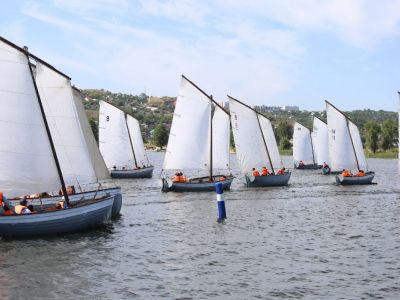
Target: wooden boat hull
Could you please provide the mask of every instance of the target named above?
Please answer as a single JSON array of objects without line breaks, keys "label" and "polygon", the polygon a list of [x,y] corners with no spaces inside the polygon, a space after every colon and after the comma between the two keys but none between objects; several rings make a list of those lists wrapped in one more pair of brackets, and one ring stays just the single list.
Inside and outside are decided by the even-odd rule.
[{"label": "wooden boat hull", "polygon": [[223,190],[229,190],[232,182],[234,178],[233,176],[227,176],[226,180],[220,181],[217,179],[222,176],[214,176],[214,182],[206,182],[208,177],[197,178],[193,178],[190,182],[182,183],[170,182],[164,178],[162,178],[162,191],[165,192],[173,191],[176,192],[198,192],[211,191],[215,191],[215,183],[221,182]]},{"label": "wooden boat hull", "polygon": [[296,164],[294,165],[295,169],[302,169],[307,170],[312,169],[310,170],[321,169],[323,165],[313,164],[297,165]]},{"label": "wooden boat hull", "polygon": [[245,174],[246,183],[247,187],[263,187],[280,186],[284,186],[288,184],[291,174],[291,172],[287,171],[283,175],[279,175],[257,176],[256,177],[249,175]]},{"label": "wooden boat hull", "polygon": [[7,237],[21,237],[44,236],[59,234],[82,231],[95,227],[110,220],[114,198],[110,196],[106,198],[97,200],[70,208],[38,213],[7,216],[0,216],[0,236]]},{"label": "wooden boat hull", "polygon": [[128,170],[112,170],[111,169],[110,174],[112,178],[152,178],[152,175],[154,167],[153,166],[135,170],[134,169]]},{"label": "wooden boat hull", "polygon": [[[122,205],[122,193],[120,187],[116,187],[114,188],[108,188],[97,190],[88,191],[86,192],[76,193],[72,195],[69,195],[70,203],[75,204],[96,198],[94,197],[112,196],[114,197],[114,201],[112,209],[112,217],[120,216],[120,212]],[[42,199],[36,198],[32,198],[28,199],[28,204],[32,204],[36,208],[41,208],[39,207],[46,208],[53,207],[56,202],[63,200],[61,196],[51,196],[53,197],[41,198]],[[11,199],[10,201],[14,206],[17,205],[20,200]]]},{"label": "wooden boat hull", "polygon": [[337,184],[346,185],[356,185],[371,184],[375,174],[374,172],[367,172],[365,176],[360,177],[356,176],[348,177],[343,177],[341,174],[337,175],[336,176],[336,182]]}]

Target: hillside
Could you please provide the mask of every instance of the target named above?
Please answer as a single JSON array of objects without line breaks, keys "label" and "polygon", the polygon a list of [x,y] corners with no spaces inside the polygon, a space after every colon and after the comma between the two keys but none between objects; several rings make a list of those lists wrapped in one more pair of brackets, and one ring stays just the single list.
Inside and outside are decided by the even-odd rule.
[{"label": "hillside", "polygon": [[[150,97],[145,94],[135,95],[118,93],[114,93],[101,89],[87,89],[82,91],[84,98],[84,107],[92,113],[88,113],[89,117],[96,121],[99,100],[103,100],[108,102],[136,118],[140,124],[143,136],[145,142],[150,142],[153,130],[157,124],[162,123],[169,130],[171,124],[176,98],[172,97]],[[389,111],[365,109],[345,112],[359,128],[363,141],[368,145],[372,142],[368,140],[368,131],[372,124],[378,126],[377,146],[378,151],[385,138],[383,133],[390,130],[389,145],[382,148],[392,148],[397,144],[398,121],[398,113]],[[256,106],[255,109],[264,114],[271,120],[275,128],[278,142],[282,149],[290,149],[290,142],[293,132],[292,125],[296,121],[311,129],[314,115],[325,121],[326,121],[326,111],[287,110],[276,108],[272,109],[266,106]],[[392,127],[387,129],[388,124]]]}]

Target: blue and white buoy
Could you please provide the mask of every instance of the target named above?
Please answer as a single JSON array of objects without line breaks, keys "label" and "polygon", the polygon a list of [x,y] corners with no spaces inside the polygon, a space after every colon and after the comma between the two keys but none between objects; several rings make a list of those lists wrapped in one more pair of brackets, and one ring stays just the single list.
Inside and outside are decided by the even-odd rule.
[{"label": "blue and white buoy", "polygon": [[223,191],[222,184],[223,183],[219,182],[215,184],[215,185],[217,197],[218,211],[218,222],[222,222],[226,217],[225,203],[223,197]]}]

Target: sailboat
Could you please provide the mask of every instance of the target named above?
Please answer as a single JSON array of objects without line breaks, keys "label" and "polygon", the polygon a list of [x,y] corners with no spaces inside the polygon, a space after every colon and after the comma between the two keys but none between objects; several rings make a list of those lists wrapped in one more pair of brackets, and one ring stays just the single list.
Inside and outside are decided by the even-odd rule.
[{"label": "sailboat", "polygon": [[[329,147],[329,151],[331,166],[333,172],[341,172],[344,168],[352,171],[357,170],[367,170],[368,168],[360,135],[358,128],[344,113],[327,101],[326,101]],[[365,172],[365,176],[360,177],[358,176],[345,177],[340,174],[336,175],[336,183],[346,185],[370,184],[374,177],[375,173],[371,171],[369,172]]]},{"label": "sailboat", "polygon": [[316,162],[316,158],[314,152],[314,147],[313,143],[312,134],[310,130],[301,124],[295,121],[293,129],[294,130],[293,137],[293,151],[294,167],[297,169],[317,169],[321,167]]},{"label": "sailboat", "polygon": [[[39,62],[55,70],[55,69],[29,52],[27,48],[22,49],[0,36],[0,105],[2,112],[0,119],[0,185],[3,193],[8,198],[35,193],[39,191],[48,191],[57,190],[61,187],[67,206],[71,205],[56,150],[36,82],[31,62]],[[99,198],[95,198],[75,205],[67,209],[55,210],[40,210],[31,214],[0,216],[0,236],[12,237],[56,234],[84,230],[108,221],[111,215],[114,199],[113,195]],[[63,73],[56,71],[67,78]]]},{"label": "sailboat", "polygon": [[203,171],[209,173],[205,176],[192,178],[184,181],[176,182],[172,181],[167,178],[162,178],[162,191],[196,192],[201,191],[211,191],[215,190],[215,182],[221,182],[224,190],[229,190],[233,179],[233,175],[218,175],[214,172],[221,170],[225,171],[229,169],[229,139],[230,129],[229,114],[216,102],[196,85],[184,76],[182,74],[179,93],[176,104],[163,166],[163,170],[177,170],[194,173]]},{"label": "sailboat", "polygon": [[[87,199],[91,199],[95,196],[112,195],[115,199],[113,207],[112,216],[118,216],[122,205],[121,189],[117,187],[103,188],[99,180],[108,180],[110,177],[100,154],[92,132],[89,125],[83,105],[77,90],[71,87],[70,79],[44,63],[38,61],[34,67],[35,75],[35,79],[53,139],[60,165],[64,175],[64,180],[70,191],[76,191],[69,195],[71,203],[81,202]],[[54,203],[54,198],[61,197],[57,195],[52,197],[42,198],[30,197],[31,205],[45,207]]]},{"label": "sailboat", "polygon": [[318,165],[322,166],[322,174],[330,174],[329,150],[328,133],[327,124],[316,116],[314,116],[313,125],[312,139],[314,147],[314,152],[316,157],[316,161]]},{"label": "sailboat", "polygon": [[[278,169],[284,170],[284,166],[280,156],[274,132],[270,120],[249,106],[238,100],[228,95],[232,127],[235,143],[237,157],[241,170],[245,177],[247,187],[254,187],[281,186],[287,185],[291,175],[290,171],[286,171],[282,174],[278,175]],[[265,166],[273,172],[267,176],[252,176],[251,171],[253,167],[259,169]]]},{"label": "sailboat", "polygon": [[100,101],[99,118],[99,147],[107,167],[110,171],[111,177],[116,178],[151,178],[154,166],[150,165],[144,146],[138,121],[134,118],[112,105],[104,101]]}]

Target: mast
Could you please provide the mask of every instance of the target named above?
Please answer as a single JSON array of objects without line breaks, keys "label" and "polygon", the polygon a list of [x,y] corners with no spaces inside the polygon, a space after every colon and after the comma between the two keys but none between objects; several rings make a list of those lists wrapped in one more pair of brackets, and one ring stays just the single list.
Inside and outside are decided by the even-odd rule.
[{"label": "mast", "polygon": [[315,166],[316,162],[315,161],[314,150],[312,137],[312,133],[310,129],[309,132],[311,144],[311,147],[313,159],[313,163]]},{"label": "mast", "polygon": [[269,152],[268,147],[266,143],[264,133],[263,133],[259,119],[259,115],[260,115],[266,118],[267,117],[258,112],[254,109],[248,105],[228,95],[228,99],[229,98],[235,101],[236,101],[241,104],[255,112],[257,117],[257,121],[259,126],[260,131],[263,141],[271,167],[272,171],[275,172]]},{"label": "mast", "polygon": [[[212,113],[212,107],[211,105],[210,112],[210,162],[209,175],[209,179],[212,183],[213,179],[213,150],[213,130]],[[212,94],[210,97],[211,101],[213,99]],[[212,105],[212,101],[210,104]]]},{"label": "mast", "polygon": [[[36,83],[33,72],[32,66],[29,61],[30,57],[27,46],[23,48],[24,52],[27,58],[29,68],[35,91],[38,101],[40,109],[43,119],[50,145],[55,162],[58,174],[61,182],[63,195],[68,206],[69,204],[69,197],[66,188],[60,165],[58,159],[56,151],[48,124],[44,110]],[[35,58],[35,55],[31,57]]]},{"label": "mast", "polygon": [[128,133],[129,140],[130,142],[131,148],[133,155],[136,168],[138,167],[136,158],[133,145],[132,140],[130,134],[129,127],[127,123],[127,113],[123,113],[125,114],[125,121]]},{"label": "mast", "polygon": [[346,120],[346,123],[347,127],[351,142],[354,155],[356,160],[357,168],[359,171],[359,164],[353,140],[350,130],[349,125],[350,118],[349,118],[341,111],[336,107],[329,102],[330,101],[325,100],[325,102],[334,108],[344,116]]}]

